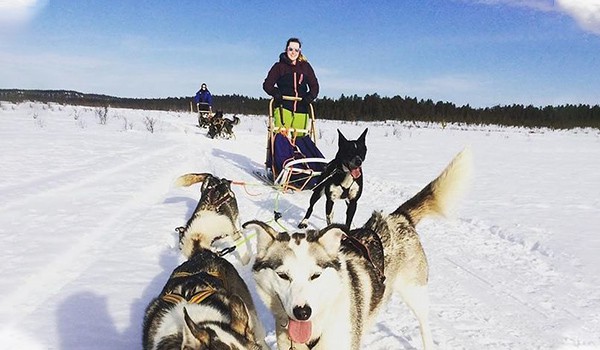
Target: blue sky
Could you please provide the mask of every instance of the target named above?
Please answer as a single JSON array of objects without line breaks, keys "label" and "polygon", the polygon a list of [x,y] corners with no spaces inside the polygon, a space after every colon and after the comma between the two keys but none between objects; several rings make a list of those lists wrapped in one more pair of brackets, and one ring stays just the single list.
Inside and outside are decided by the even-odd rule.
[{"label": "blue sky", "polygon": [[124,97],[176,97],[193,95],[203,81],[214,94],[237,94],[266,98],[261,84],[290,36],[300,37],[304,52],[315,69],[321,88],[320,97],[338,98],[341,94],[362,96],[374,93],[384,96],[406,96],[480,107],[518,103],[539,106],[573,103],[600,104],[600,0],[417,0],[373,1],[297,1],[292,4],[282,1],[191,0],[187,1],[0,0],[0,88],[65,89]]}]

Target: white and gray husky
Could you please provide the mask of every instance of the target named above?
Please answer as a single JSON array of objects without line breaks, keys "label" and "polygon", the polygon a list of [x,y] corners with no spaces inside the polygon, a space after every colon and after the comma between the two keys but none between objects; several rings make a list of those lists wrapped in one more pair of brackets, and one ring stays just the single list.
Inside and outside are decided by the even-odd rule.
[{"label": "white and gray husky", "polygon": [[[242,239],[239,227],[239,212],[235,194],[231,189],[232,181],[225,178],[219,178],[209,173],[188,173],[177,178],[175,185],[188,187],[196,183],[202,183],[201,190],[201,196],[195,209],[185,226],[180,226],[175,229],[179,236],[179,244],[184,256],[190,258],[195,244],[199,243],[203,248],[211,249],[220,243]],[[250,258],[247,247],[241,245],[235,253],[243,264],[247,264]]]},{"label": "white and gray husky", "polygon": [[209,250],[201,248],[197,242],[190,258],[174,270],[159,296],[153,299],[146,309],[143,325],[143,350],[173,350],[177,349],[202,350],[214,349],[231,350],[254,350],[269,349],[264,340],[265,334],[262,324],[259,320],[248,288],[234,267],[227,261]]},{"label": "white and gray husky", "polygon": [[432,214],[446,214],[466,184],[471,166],[470,150],[466,149],[457,155],[442,173],[413,197],[387,216],[375,211],[362,228],[349,231],[345,225],[329,225],[323,229],[292,233],[278,232],[264,222],[256,221],[245,222],[243,228],[254,227],[258,234],[257,251],[253,272],[259,295],[271,310],[275,319],[278,348],[356,350],[360,348],[362,338],[374,322],[378,312],[393,292],[397,291],[418,319],[424,349],[432,349],[434,344],[428,321],[429,301],[427,292],[428,274],[428,263],[415,226],[425,217]]}]

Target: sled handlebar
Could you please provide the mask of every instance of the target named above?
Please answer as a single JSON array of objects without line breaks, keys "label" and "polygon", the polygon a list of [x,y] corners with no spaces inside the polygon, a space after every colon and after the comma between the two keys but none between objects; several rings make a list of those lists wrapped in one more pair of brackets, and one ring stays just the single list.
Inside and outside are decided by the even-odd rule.
[{"label": "sled handlebar", "polygon": [[289,96],[282,96],[283,101],[284,100],[293,101],[302,101],[302,98],[301,97]]}]

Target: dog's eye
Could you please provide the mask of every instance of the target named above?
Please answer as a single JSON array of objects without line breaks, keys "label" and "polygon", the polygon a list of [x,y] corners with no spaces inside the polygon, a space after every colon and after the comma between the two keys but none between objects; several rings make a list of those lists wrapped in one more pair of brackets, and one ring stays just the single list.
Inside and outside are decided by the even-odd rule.
[{"label": "dog's eye", "polygon": [[319,273],[314,273],[314,274],[310,276],[310,279],[311,281],[316,279],[320,277],[321,275],[320,271]]},{"label": "dog's eye", "polygon": [[290,279],[289,275],[286,275],[288,274],[282,272],[278,272],[277,274],[279,278],[284,279],[282,280],[290,281]]}]

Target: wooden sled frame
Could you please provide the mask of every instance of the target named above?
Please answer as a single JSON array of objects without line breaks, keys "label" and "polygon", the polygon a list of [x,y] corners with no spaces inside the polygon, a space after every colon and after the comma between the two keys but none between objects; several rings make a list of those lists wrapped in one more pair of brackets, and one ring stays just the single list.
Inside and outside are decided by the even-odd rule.
[{"label": "wooden sled frame", "polygon": [[202,103],[197,103],[199,104],[196,104],[198,116],[198,126],[204,128],[208,128],[210,119],[216,114],[212,111],[212,107],[208,106],[208,104],[206,104],[209,108],[208,110],[204,109],[200,110],[200,104]]},{"label": "wooden sled frame", "polygon": [[[320,163],[327,164],[328,160],[321,158],[304,158],[287,161],[278,175],[274,173],[274,167],[269,168],[265,162],[266,174],[273,173],[273,181],[274,185],[280,186],[283,191],[292,190],[304,190],[309,180],[320,175],[321,171],[317,171],[304,167],[298,167],[298,165],[304,165],[310,163]],[[272,164],[274,156],[271,149],[275,135],[280,133],[286,136],[295,147],[295,141],[299,134],[308,136],[316,146],[316,128],[314,108],[312,104],[309,104],[309,120],[308,127],[304,129],[280,126],[275,126],[274,113],[274,104],[275,100],[271,99],[269,105],[269,115],[267,141],[266,159],[272,158]],[[295,186],[289,182],[293,175],[302,175],[306,179],[302,186]],[[301,98],[290,96],[283,96],[283,100],[294,101],[301,101]]]}]

